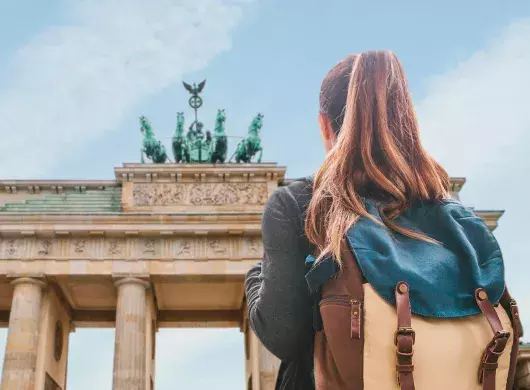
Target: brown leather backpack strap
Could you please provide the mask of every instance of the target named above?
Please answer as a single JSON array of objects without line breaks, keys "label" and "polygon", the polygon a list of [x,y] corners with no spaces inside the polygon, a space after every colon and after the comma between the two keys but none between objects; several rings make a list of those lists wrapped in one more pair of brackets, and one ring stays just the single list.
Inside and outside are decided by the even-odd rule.
[{"label": "brown leather backpack strap", "polygon": [[397,378],[401,390],[415,390],[413,375],[413,346],[415,342],[415,333],[411,326],[411,311],[409,293],[409,287],[406,282],[402,282],[397,283],[395,291],[397,316],[398,327],[395,333],[394,342],[396,346],[397,362],[396,366]]},{"label": "brown leather backpack strap", "polygon": [[510,335],[507,331],[503,330],[501,322],[498,315],[488,297],[484,289],[480,288],[475,291],[475,299],[480,309],[485,316],[489,324],[495,334],[483,353],[479,369],[479,374],[478,381],[483,384],[483,390],[495,390],[496,371],[498,366],[498,361],[504,350]]},{"label": "brown leather backpack strap", "polygon": [[345,238],[342,243],[342,265],[341,278],[351,298],[351,335],[352,343],[355,353],[355,361],[351,361],[352,369],[355,373],[355,383],[348,384],[353,388],[363,389],[363,380],[364,340],[363,317],[364,293],[362,273],[359,268],[357,261]]},{"label": "brown leather backpack strap", "polygon": [[516,301],[511,297],[506,286],[504,293],[500,301],[501,306],[503,307],[510,317],[514,334],[510,357],[510,363],[507,386],[507,389],[512,389],[514,385],[517,362],[519,347],[519,340],[523,333],[523,329]]}]

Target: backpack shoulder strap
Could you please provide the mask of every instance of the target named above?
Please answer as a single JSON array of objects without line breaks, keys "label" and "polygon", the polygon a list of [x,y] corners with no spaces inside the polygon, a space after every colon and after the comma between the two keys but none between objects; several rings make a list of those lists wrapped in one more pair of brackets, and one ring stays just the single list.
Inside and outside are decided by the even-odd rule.
[{"label": "backpack shoulder strap", "polygon": [[509,316],[511,321],[514,334],[513,337],[513,342],[510,357],[510,363],[507,388],[511,390],[514,386],[515,375],[519,348],[519,340],[523,335],[524,332],[519,313],[517,303],[510,295],[506,286],[504,292],[501,298],[500,303]]},{"label": "backpack shoulder strap", "polygon": [[483,386],[483,390],[495,390],[496,386],[496,371],[498,367],[498,361],[505,349],[508,340],[510,336],[510,332],[504,330],[498,315],[493,305],[490,301],[484,289],[478,288],[475,292],[475,299],[477,304],[487,320],[494,334],[492,339],[487,346],[484,352],[480,363],[478,379]]},{"label": "backpack shoulder strap", "polygon": [[415,390],[413,375],[414,366],[412,361],[413,355],[413,346],[415,342],[415,332],[412,327],[412,319],[409,292],[409,287],[406,282],[402,281],[396,285],[395,291],[396,307],[398,327],[395,333],[394,339],[394,343],[396,347],[396,353],[397,361],[396,366],[397,380],[401,390]]}]

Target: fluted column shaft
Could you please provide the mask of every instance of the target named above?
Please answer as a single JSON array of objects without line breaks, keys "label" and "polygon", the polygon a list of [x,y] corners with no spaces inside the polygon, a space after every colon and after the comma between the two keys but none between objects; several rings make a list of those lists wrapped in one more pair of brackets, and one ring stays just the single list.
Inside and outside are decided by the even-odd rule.
[{"label": "fluted column shaft", "polygon": [[146,293],[146,288],[150,285],[146,281],[136,278],[124,278],[119,280],[115,283],[118,290],[118,296],[116,316],[115,343],[113,381],[113,390],[145,390],[147,361],[146,356],[146,318],[147,314]]},{"label": "fluted column shaft", "polygon": [[0,390],[35,390],[36,363],[37,357],[41,305],[45,283],[41,280],[30,278],[17,278],[11,283],[15,286],[9,320],[9,327]]}]

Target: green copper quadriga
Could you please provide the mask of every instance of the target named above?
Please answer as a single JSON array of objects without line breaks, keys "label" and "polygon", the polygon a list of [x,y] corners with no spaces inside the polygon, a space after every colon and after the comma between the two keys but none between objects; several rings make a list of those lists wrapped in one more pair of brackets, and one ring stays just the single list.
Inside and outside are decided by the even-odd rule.
[{"label": "green copper quadriga", "polygon": [[[197,111],[203,104],[201,94],[205,86],[206,80],[198,84],[190,84],[183,82],[184,87],[190,93],[189,104],[194,110],[195,118],[186,133],[184,112],[178,112],[176,128],[172,138],[172,149],[175,163],[224,163],[227,157],[228,139],[225,129],[226,114],[224,109],[219,109],[216,116],[213,133],[204,129],[204,125],[198,118]],[[247,137],[243,138],[231,159],[235,157],[237,163],[241,162],[248,163],[257,155],[257,162],[261,162],[262,154],[260,131],[263,124],[263,114],[257,114],[250,125]],[[141,153],[141,161],[145,162],[144,157],[148,158],[155,163],[163,163],[169,159],[163,145],[155,136],[150,124],[146,118],[142,116],[140,120],[143,137]]]}]

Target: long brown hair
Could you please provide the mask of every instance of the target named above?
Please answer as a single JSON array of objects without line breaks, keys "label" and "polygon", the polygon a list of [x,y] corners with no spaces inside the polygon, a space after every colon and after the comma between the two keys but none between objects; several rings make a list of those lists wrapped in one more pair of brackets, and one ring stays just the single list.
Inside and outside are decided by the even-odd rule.
[{"label": "long brown hair", "polygon": [[322,83],[320,99],[320,113],[330,124],[336,135],[336,140],[325,161],[315,176],[312,198],[308,208],[305,226],[306,237],[317,247],[319,259],[332,254],[340,264],[341,241],[348,229],[362,216],[381,223],[367,212],[362,198],[372,198],[383,202],[379,212],[383,223],[387,228],[406,236],[435,243],[436,241],[421,233],[408,230],[396,224],[394,220],[408,209],[414,200],[440,200],[448,197],[449,178],[445,170],[425,152],[420,141],[418,125],[403,68],[395,54],[389,51],[372,51],[346,57],[331,70]]}]

